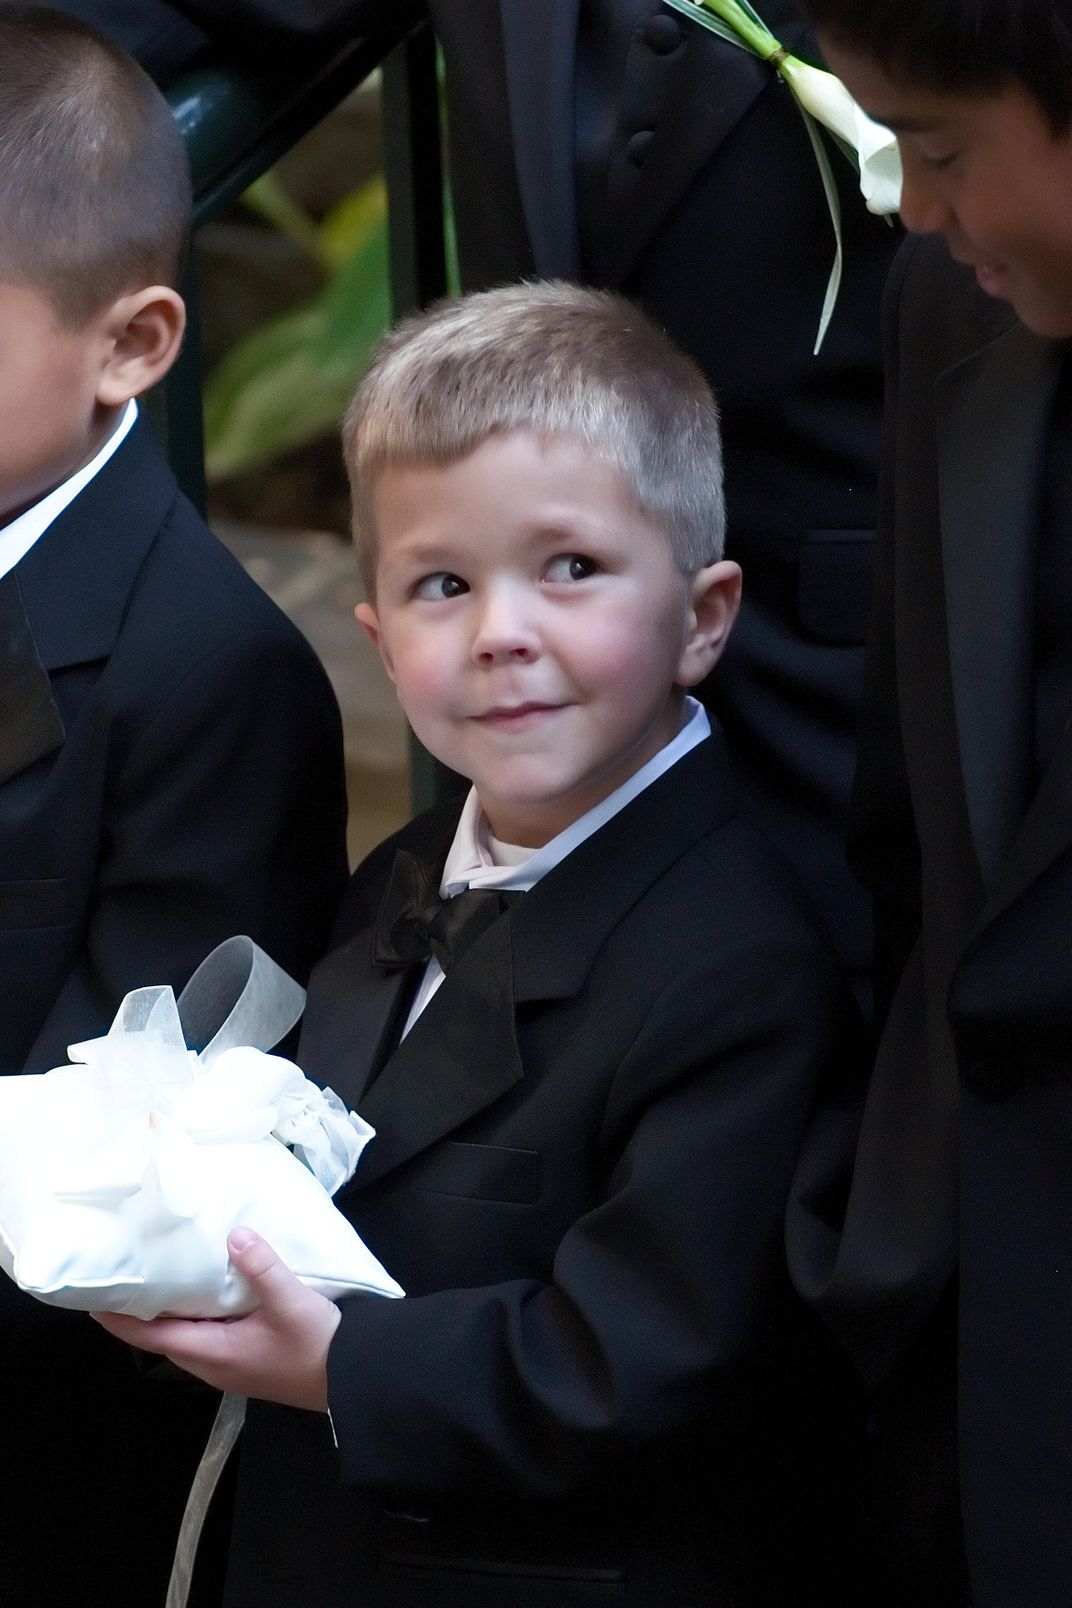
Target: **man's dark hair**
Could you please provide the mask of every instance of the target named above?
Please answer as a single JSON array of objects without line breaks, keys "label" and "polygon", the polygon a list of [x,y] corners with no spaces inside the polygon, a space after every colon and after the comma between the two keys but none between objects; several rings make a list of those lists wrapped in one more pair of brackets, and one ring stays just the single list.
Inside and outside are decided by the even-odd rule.
[{"label": "man's dark hair", "polygon": [[829,38],[872,58],[892,77],[944,93],[994,93],[1015,84],[1035,99],[1056,134],[1064,133],[1072,122],[1072,0],[800,0],[804,11]]},{"label": "man's dark hair", "polygon": [[42,6],[0,2],[0,280],[31,287],[47,297],[66,326],[79,328],[120,295],[157,282],[177,286],[188,232],[191,202],[189,174],[182,142],[166,102],[150,79],[124,51],[80,21]]}]

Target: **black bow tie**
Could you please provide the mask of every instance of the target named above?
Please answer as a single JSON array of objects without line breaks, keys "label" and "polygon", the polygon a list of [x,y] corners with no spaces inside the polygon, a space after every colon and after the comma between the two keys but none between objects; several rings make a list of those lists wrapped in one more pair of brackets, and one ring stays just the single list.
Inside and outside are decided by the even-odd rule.
[{"label": "black bow tie", "polygon": [[397,850],[377,917],[372,955],[375,964],[393,969],[422,963],[434,955],[445,974],[471,944],[520,896],[517,892],[502,892],[496,889],[468,890],[445,900],[438,895],[439,872],[405,850]]}]

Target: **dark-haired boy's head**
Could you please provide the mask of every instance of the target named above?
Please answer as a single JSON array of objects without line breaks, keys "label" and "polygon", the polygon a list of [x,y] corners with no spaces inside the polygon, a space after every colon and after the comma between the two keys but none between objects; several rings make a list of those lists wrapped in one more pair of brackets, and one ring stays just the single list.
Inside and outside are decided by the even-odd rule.
[{"label": "dark-haired boy's head", "polygon": [[148,77],[124,52],[80,22],[44,7],[0,2],[0,523],[6,523],[89,461],[110,433],[122,405],[158,381],[173,362],[181,342],[185,312],[177,287],[189,227],[190,183],[182,142],[166,103]]},{"label": "dark-haired boy's head", "polygon": [[902,221],[913,231],[943,235],[953,257],[974,269],[982,290],[1011,304],[1026,327],[1051,338],[1072,337],[1072,0],[802,0],[817,25],[825,57],[867,112],[897,133],[903,164]]},{"label": "dark-haired boy's head", "polygon": [[987,95],[1016,85],[1037,103],[1056,134],[1072,125],[1072,0],[901,0],[801,0],[802,7],[829,42],[871,58],[893,78],[945,93]]},{"label": "dark-haired boy's head", "polygon": [[150,79],[124,51],[77,20],[42,6],[0,3],[0,281],[27,285],[48,296],[65,323],[77,327],[122,293],[152,284],[178,285],[190,220],[190,182],[182,141],[166,102]]}]

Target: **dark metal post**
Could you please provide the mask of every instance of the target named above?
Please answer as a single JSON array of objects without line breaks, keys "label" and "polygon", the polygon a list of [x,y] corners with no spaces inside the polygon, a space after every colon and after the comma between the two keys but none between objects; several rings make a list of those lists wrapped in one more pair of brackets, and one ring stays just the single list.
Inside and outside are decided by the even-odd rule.
[{"label": "dark metal post", "polygon": [[[414,312],[444,295],[448,287],[443,202],[444,171],[442,158],[436,44],[431,28],[427,24],[407,37],[383,63],[383,111],[392,297],[395,318]],[[410,793],[415,813],[458,791],[465,783],[433,757],[410,735]]]}]

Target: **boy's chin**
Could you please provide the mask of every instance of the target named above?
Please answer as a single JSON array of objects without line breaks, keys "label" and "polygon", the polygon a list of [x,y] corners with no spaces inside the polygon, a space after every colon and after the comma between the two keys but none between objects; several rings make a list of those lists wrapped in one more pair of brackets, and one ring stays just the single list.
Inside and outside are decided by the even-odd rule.
[{"label": "boy's chin", "polygon": [[1067,301],[1037,293],[1011,291],[1004,299],[1008,300],[1021,323],[1033,334],[1052,340],[1066,340],[1072,338],[1072,297]]}]

